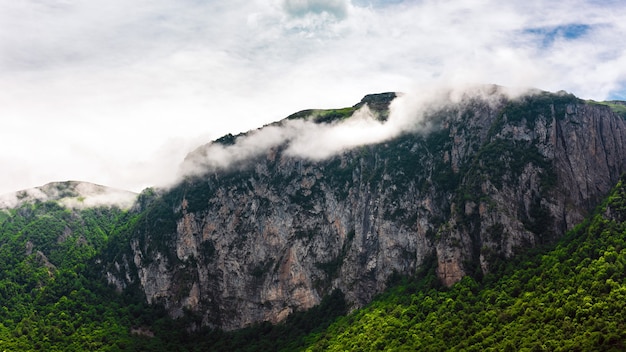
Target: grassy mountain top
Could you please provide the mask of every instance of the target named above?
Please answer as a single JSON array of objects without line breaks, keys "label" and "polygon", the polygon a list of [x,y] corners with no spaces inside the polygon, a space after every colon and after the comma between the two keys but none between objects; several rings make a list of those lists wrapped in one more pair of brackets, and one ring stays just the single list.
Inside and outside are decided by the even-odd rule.
[{"label": "grassy mountain top", "polygon": [[336,109],[311,109],[303,110],[288,116],[285,120],[304,119],[309,119],[317,123],[329,123],[349,118],[357,110],[367,105],[369,109],[377,115],[380,120],[386,120],[389,114],[389,105],[398,95],[398,93],[390,92],[385,93],[371,94],[364,96],[360,102],[351,107],[348,107]]},{"label": "grassy mountain top", "polygon": [[606,101],[598,102],[591,100],[587,102],[591,104],[603,105],[608,106],[611,110],[624,118],[626,118],[626,102],[622,101]]}]

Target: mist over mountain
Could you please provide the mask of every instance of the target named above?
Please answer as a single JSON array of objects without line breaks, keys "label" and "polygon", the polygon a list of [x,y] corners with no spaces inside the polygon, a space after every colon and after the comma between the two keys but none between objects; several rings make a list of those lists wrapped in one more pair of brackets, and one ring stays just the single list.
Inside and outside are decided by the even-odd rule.
[{"label": "mist over mountain", "polygon": [[496,104],[505,97],[514,98],[522,94],[537,92],[527,89],[514,89],[493,85],[464,85],[454,88],[433,85],[417,93],[396,93],[392,92],[367,95],[358,103],[351,107],[339,109],[312,109],[300,111],[280,121],[237,136],[228,135],[213,143],[202,146],[187,156],[181,168],[181,175],[202,174],[211,170],[228,169],[230,165],[236,165],[261,154],[267,153],[273,148],[283,146],[286,155],[308,160],[320,161],[357,147],[381,143],[407,133],[429,133],[433,123],[431,115],[450,107],[461,108],[469,101],[479,99],[488,104]]},{"label": "mist over mountain", "polygon": [[[75,302],[92,302],[102,295],[110,297],[109,317],[125,347],[167,341],[162,324],[175,324],[180,334],[202,331],[236,331],[268,323],[287,330],[303,314],[319,318],[319,326],[326,326],[338,315],[364,307],[400,279],[427,280],[440,290],[465,284],[464,278],[478,282],[501,272],[504,266],[532,249],[555,244],[593,212],[619,180],[626,167],[626,126],[623,102],[587,102],[565,92],[552,93],[536,90],[512,90],[492,84],[454,89],[434,89],[419,96],[392,92],[366,95],[360,102],[346,108],[302,110],[272,124],[236,136],[228,135],[198,147],[182,161],[178,180],[162,188],[148,188],[138,195],[83,182],[58,182],[0,197],[3,261],[9,266],[38,272],[33,282],[14,274],[4,276],[0,291],[3,296],[36,297],[15,301],[22,311],[34,312],[27,318],[16,318],[18,313],[8,310],[0,313],[0,333],[20,328],[13,338],[28,348],[27,338],[48,334],[29,327],[46,321],[35,312],[37,307],[53,316],[60,308],[53,304],[77,291]],[[64,275],[93,283],[85,292],[58,278]],[[86,333],[75,324],[58,343]],[[105,324],[91,313],[90,327]],[[98,334],[98,347],[107,344]]]},{"label": "mist over mountain", "polygon": [[388,279],[395,275],[412,275],[425,266],[433,266],[441,282],[448,287],[467,275],[478,277],[488,274],[493,266],[539,244],[553,242],[582,220],[616,183],[625,166],[626,128],[623,118],[604,105],[583,101],[567,93],[532,91],[514,97],[499,86],[481,86],[473,89],[430,93],[423,106],[393,93],[367,96],[363,102],[344,109],[304,111],[254,131],[237,136],[227,136],[197,149],[184,161],[184,181],[156,195],[143,194],[144,218],[114,256],[102,259],[112,264],[105,275],[120,290],[138,284],[149,303],[162,303],[173,317],[182,317],[187,312],[197,315],[198,324],[232,330],[263,321],[278,323],[292,313],[313,307],[334,290],[341,290],[352,307],[361,307],[386,288]]},{"label": "mist over mountain", "polygon": [[37,202],[46,202],[50,201],[57,202],[68,208],[84,208],[102,206],[117,206],[125,209],[129,208],[134,204],[137,194],[133,192],[122,190],[112,188],[87,182],[75,181],[67,181],[63,182],[52,182],[40,187],[22,190],[12,193],[0,195],[0,209],[16,208],[25,204]]}]

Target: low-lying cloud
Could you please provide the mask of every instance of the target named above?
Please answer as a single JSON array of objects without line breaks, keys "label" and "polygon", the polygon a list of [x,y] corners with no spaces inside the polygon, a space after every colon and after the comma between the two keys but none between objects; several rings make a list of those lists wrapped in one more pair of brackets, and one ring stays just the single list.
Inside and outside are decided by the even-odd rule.
[{"label": "low-lying cloud", "polygon": [[65,182],[52,182],[42,186],[0,195],[0,210],[19,207],[23,204],[31,203],[37,201],[42,202],[51,201],[55,201],[68,208],[79,209],[102,206],[106,207],[115,206],[124,209],[128,209],[134,204],[137,197],[136,193],[107,187],[86,182],[69,181]]},{"label": "low-lying cloud", "polygon": [[390,103],[388,119],[383,120],[365,104],[353,113],[351,117],[330,123],[320,123],[315,121],[313,112],[306,118],[285,120],[250,132],[237,137],[231,144],[215,142],[200,148],[188,156],[181,168],[180,176],[199,175],[209,172],[227,169],[234,165],[246,165],[246,161],[255,157],[266,154],[274,147],[285,146],[284,154],[288,156],[313,160],[322,160],[357,147],[384,142],[407,132],[418,132],[429,133],[432,121],[427,117],[443,108],[460,105],[478,99],[493,105],[498,104],[505,97],[513,99],[530,91],[526,88],[511,89],[492,85],[475,86],[441,87],[423,87],[419,92],[401,93]]}]

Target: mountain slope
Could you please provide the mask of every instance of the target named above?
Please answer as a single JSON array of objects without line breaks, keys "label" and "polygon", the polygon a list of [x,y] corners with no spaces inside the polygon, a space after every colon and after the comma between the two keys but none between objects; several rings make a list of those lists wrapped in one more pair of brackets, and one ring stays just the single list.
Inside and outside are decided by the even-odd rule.
[{"label": "mountain slope", "polygon": [[455,350],[482,351],[491,349],[501,351],[536,350],[565,351],[622,351],[626,346],[626,212],[626,179],[622,179],[602,206],[591,219],[578,226],[551,250],[514,260],[501,277],[482,285],[467,277],[448,290],[423,290],[413,284],[401,285],[382,296],[366,308],[340,320],[324,332],[312,337],[317,341],[305,350],[312,351],[379,350],[411,350],[430,351]]},{"label": "mountain slope", "polygon": [[[130,337],[129,315],[125,309],[130,302],[114,292],[99,275],[95,258],[129,218],[128,213],[116,207],[90,207],[68,208],[61,204],[68,195],[51,200],[25,201],[26,197],[21,197],[22,204],[15,208],[0,210],[0,303],[0,349],[16,351],[45,350],[49,351],[94,350],[129,341]],[[141,300],[129,301],[140,305]]]},{"label": "mountain slope", "polygon": [[[82,232],[84,237],[67,236],[63,242],[92,247],[95,233],[110,233],[113,228],[133,220],[102,209],[82,210],[79,215],[50,202],[23,206],[2,217],[0,256],[4,269],[0,286],[4,307],[0,314],[0,348],[11,350],[164,350],[244,350],[248,351],[293,350],[301,346],[308,350],[366,350],[370,349],[413,350],[483,350],[491,348],[498,350],[623,350],[626,344],[624,306],[626,299],[626,180],[622,179],[592,218],[580,225],[555,245],[545,245],[534,253],[511,259],[507,266],[487,276],[481,283],[467,277],[448,289],[437,284],[433,268],[425,270],[427,277],[398,284],[363,309],[341,319],[329,328],[304,338],[300,334],[344,309],[337,292],[311,316],[301,315],[288,319],[285,325],[261,325],[235,333],[207,332],[191,335],[185,332],[186,321],[172,322],[150,307],[141,305],[139,301],[112,294],[84,265],[93,254],[64,253],[60,258],[73,258],[70,262],[58,262],[55,255],[44,256],[60,249],[46,248],[59,241],[42,239],[46,232],[32,230],[33,224],[54,219],[63,222],[76,233]],[[25,241],[32,241],[38,250],[43,254],[29,252]],[[20,264],[6,262],[17,256],[27,259]]]},{"label": "mountain slope", "polygon": [[[583,219],[615,183],[625,167],[626,126],[622,118],[603,105],[589,104],[565,93],[535,92],[513,100],[509,98],[496,86],[433,107],[406,132],[367,146],[349,146],[339,153],[298,155],[295,126],[336,132],[369,116],[383,128],[396,121],[387,108],[396,94],[374,95],[354,107],[329,111],[308,110],[249,134],[226,137],[195,151],[188,159],[195,172],[179,185],[158,194],[144,194],[143,214],[128,234],[127,241],[102,260],[108,263],[105,275],[119,288],[140,287],[149,302],[163,304],[172,316],[195,315],[195,327],[208,326],[232,330],[260,321],[280,322],[294,311],[310,309],[333,290],[340,289],[354,309],[363,305],[387,287],[388,279],[396,274],[412,276],[424,266],[435,265],[438,278],[448,286],[469,274],[479,279],[516,253],[538,244],[552,242]],[[269,134],[291,137],[279,141],[263,139]]]}]

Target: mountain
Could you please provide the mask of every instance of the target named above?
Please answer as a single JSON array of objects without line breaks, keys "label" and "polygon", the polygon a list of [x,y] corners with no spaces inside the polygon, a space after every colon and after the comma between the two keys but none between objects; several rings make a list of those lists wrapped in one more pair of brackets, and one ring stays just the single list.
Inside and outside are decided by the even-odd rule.
[{"label": "mountain", "polygon": [[366,96],[362,102],[344,109],[302,111],[274,124],[237,136],[228,135],[189,154],[183,166],[188,175],[180,184],[168,189],[143,191],[136,206],[140,214],[126,233],[102,254],[103,274],[120,292],[140,290],[149,303],[163,305],[172,318],[190,317],[189,329],[205,327],[233,330],[264,321],[279,323],[292,313],[312,308],[338,289],[352,309],[362,307],[387,288],[393,277],[411,276],[431,266],[442,284],[449,287],[468,275],[479,280],[530,248],[555,241],[589,215],[614,186],[625,169],[626,125],[622,117],[610,108],[620,105],[585,102],[570,94],[534,91],[512,99],[501,87],[490,86],[449,96],[425,110],[419,119],[404,121],[403,130],[365,145],[351,144],[349,137],[335,151],[326,137],[349,133],[362,125],[375,126],[382,131],[396,123],[394,93]]},{"label": "mountain", "polygon": [[52,201],[57,202],[69,208],[86,208],[95,207],[101,205],[113,205],[123,208],[129,208],[134,204],[137,194],[132,192],[112,188],[87,182],[75,181],[66,181],[64,182],[52,182],[40,187],[22,190],[17,192],[0,195],[0,209],[4,209],[17,208],[25,204],[37,202],[45,202]]},{"label": "mountain", "polygon": [[58,182],[0,197],[0,350],[106,350],[180,350],[351,350],[372,349],[623,350],[626,343],[624,311],[624,203],[624,103],[583,101],[569,94],[534,91],[514,96],[501,87],[485,86],[462,92],[446,92],[430,102],[395,93],[371,94],[350,108],[304,110],[275,123],[236,136],[228,135],[192,151],[181,166],[182,182],[166,189],[148,188],[139,195],[82,182]]}]

